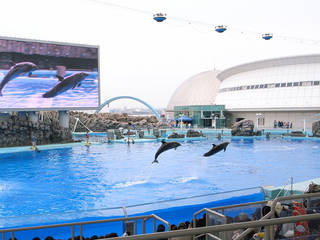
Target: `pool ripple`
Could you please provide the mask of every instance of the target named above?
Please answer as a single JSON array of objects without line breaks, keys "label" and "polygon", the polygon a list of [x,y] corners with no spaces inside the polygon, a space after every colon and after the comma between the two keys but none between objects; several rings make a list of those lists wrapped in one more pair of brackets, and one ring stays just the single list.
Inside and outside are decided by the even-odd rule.
[{"label": "pool ripple", "polygon": [[[93,211],[89,214],[98,214],[100,209],[118,207],[174,199],[251,187],[269,185],[279,186],[285,184],[291,176],[297,182],[319,177],[320,165],[318,158],[320,152],[319,141],[288,140],[279,138],[270,140],[260,139],[233,139],[225,152],[220,152],[210,157],[202,157],[212,147],[212,143],[219,143],[218,139],[212,139],[194,142],[182,142],[182,146],[174,150],[167,151],[158,156],[159,164],[152,164],[155,153],[161,144],[157,142],[141,143],[132,145],[120,144],[109,144],[93,145],[89,148],[80,146],[48,150],[44,150],[39,153],[29,152],[22,152],[2,154],[0,161],[0,217],[32,215],[75,211],[82,216],[87,216],[85,211]],[[6,225],[5,220],[0,221],[0,225]]]}]

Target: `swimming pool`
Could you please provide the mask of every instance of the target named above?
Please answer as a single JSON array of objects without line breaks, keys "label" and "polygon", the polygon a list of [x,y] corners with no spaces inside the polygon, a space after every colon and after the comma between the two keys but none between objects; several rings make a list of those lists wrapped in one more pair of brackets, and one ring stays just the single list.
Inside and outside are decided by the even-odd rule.
[{"label": "swimming pool", "polygon": [[77,146],[59,149],[44,150],[39,153],[33,152],[2,153],[0,160],[0,227],[6,227],[15,223],[7,219],[24,216],[30,218],[35,215],[44,223],[48,221],[48,215],[65,212],[72,212],[75,218],[101,216],[99,211],[104,209],[173,199],[220,192],[244,188],[268,185],[285,185],[290,177],[296,182],[318,177],[320,172],[320,163],[318,159],[320,152],[320,141],[292,139],[273,138],[269,140],[265,139],[243,138],[222,139],[231,142],[226,152],[220,152],[208,158],[201,156],[210,149],[212,143],[219,143],[218,139],[209,139],[201,141],[186,141],[176,150],[170,150],[161,154],[158,159],[160,164],[151,164],[155,154],[161,143],[156,142],[129,144],[107,144],[93,145],[88,148],[84,146]]}]

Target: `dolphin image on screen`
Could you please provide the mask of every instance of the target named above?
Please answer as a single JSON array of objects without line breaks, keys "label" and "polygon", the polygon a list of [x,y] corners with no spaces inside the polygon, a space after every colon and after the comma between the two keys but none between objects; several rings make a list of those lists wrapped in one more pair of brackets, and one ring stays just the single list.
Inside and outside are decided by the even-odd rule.
[{"label": "dolphin image on screen", "polygon": [[12,66],[2,80],[0,84],[0,96],[2,96],[2,90],[8,82],[17,77],[33,71],[39,69],[38,66],[30,62],[21,62]]},{"label": "dolphin image on screen", "polygon": [[78,87],[80,86],[82,81],[88,76],[88,74],[83,72],[79,72],[81,73],[75,73],[67,77],[62,80],[60,76],[59,79],[59,81],[54,87],[44,94],[43,95],[44,98],[51,98],[56,96],[70,89],[74,89],[77,85]]}]

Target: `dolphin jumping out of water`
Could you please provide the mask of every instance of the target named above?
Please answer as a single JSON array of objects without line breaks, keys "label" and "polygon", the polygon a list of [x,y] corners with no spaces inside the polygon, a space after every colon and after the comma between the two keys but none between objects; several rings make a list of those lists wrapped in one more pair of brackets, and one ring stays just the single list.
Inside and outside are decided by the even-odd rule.
[{"label": "dolphin jumping out of water", "polygon": [[0,96],[2,96],[2,94],[1,92],[5,85],[11,80],[17,77],[33,71],[39,69],[38,66],[30,62],[21,62],[12,66],[2,80],[0,84]]},{"label": "dolphin jumping out of water", "polygon": [[155,155],[155,160],[151,163],[158,163],[158,160],[157,159],[159,155],[163,152],[173,148],[175,149],[180,146],[181,146],[181,144],[177,142],[171,142],[167,143],[166,141],[162,140],[162,144],[158,150]]},{"label": "dolphin jumping out of water", "polygon": [[49,98],[54,97],[70,89],[70,88],[74,89],[76,86],[80,86],[83,79],[84,80],[88,75],[89,74],[82,72],[78,73],[75,73],[63,79],[61,78],[63,77],[58,77],[59,79],[59,83],[57,83],[54,87],[44,94],[43,95],[44,98]]},{"label": "dolphin jumping out of water", "polygon": [[207,157],[212,155],[222,150],[226,151],[227,145],[228,147],[229,142],[224,142],[218,145],[212,144],[213,145],[212,149],[203,155],[203,156]]}]

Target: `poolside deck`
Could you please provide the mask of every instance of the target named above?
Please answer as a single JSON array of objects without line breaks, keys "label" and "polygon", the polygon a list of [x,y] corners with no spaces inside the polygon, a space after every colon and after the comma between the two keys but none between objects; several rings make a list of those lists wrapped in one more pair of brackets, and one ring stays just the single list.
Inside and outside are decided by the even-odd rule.
[{"label": "poolside deck", "polygon": [[267,199],[274,199],[277,195],[282,196],[287,196],[291,194],[291,190],[292,192],[292,194],[302,194],[307,190],[310,183],[320,184],[320,178],[314,178],[316,179],[311,179],[306,181],[294,183],[292,184],[292,188],[290,183],[286,185],[276,187],[272,186],[267,186],[263,187],[263,189],[265,193]]}]

